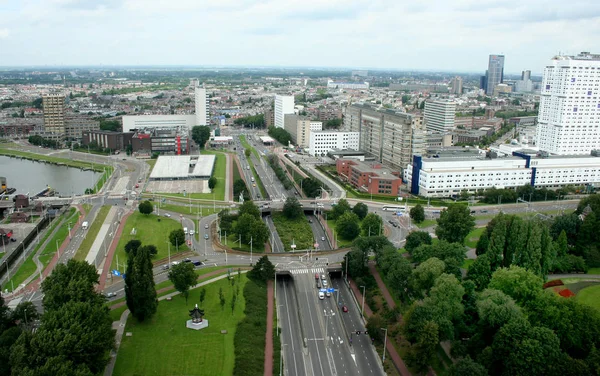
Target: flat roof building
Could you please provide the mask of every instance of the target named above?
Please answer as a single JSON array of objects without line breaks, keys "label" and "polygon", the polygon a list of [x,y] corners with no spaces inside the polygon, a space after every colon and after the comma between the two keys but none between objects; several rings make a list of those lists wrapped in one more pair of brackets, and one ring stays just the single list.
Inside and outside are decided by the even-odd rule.
[{"label": "flat roof building", "polygon": [[274,114],[274,126],[277,128],[284,128],[284,116],[288,114],[294,114],[294,96],[276,95],[275,99]]},{"label": "flat roof building", "polygon": [[355,160],[343,159],[336,160],[336,170],[338,175],[341,179],[349,182],[360,191],[373,194],[378,194],[396,196],[399,194],[402,183],[400,176],[400,172],[395,172],[382,166],[381,163],[373,162],[363,162]]},{"label": "flat roof building", "polygon": [[130,115],[122,117],[123,125],[123,131],[128,132],[137,129],[156,127],[174,126],[184,128],[189,132],[195,124],[196,120],[196,115]]},{"label": "flat roof building", "polygon": [[177,180],[200,179],[206,180],[210,178],[214,169],[215,155],[187,155],[183,156],[159,156],[150,176],[150,180]]}]

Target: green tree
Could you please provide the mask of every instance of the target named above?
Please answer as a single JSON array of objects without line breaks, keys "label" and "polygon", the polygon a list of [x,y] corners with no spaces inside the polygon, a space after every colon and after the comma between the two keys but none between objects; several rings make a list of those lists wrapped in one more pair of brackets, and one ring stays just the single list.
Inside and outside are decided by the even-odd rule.
[{"label": "green tree", "polygon": [[202,288],[200,291],[199,302],[200,300],[200,305],[202,308],[206,295],[206,288]]},{"label": "green tree", "polygon": [[430,321],[426,321],[422,329],[418,334],[417,342],[410,347],[407,359],[408,364],[419,372],[423,372],[427,371],[432,360],[436,352],[436,349],[439,343],[439,328],[436,322]]},{"label": "green tree", "polygon": [[141,214],[149,215],[150,214],[153,212],[154,208],[151,202],[147,200],[146,201],[142,201],[138,206],[138,209]]},{"label": "green tree", "polygon": [[157,293],[156,294],[150,251],[146,245],[139,248],[134,257],[128,257],[127,268],[125,278],[125,290],[127,306],[134,317],[140,322],[151,317],[156,311],[158,306]]},{"label": "green tree", "polygon": [[246,148],[244,151],[245,157],[248,158],[250,157],[251,153],[251,152],[250,148]]},{"label": "green tree", "polygon": [[540,264],[541,270],[541,276],[545,279],[552,267],[555,262],[556,258],[556,249],[552,240],[549,230],[548,226],[540,223],[541,229],[541,238],[540,242],[541,256]]},{"label": "green tree", "polygon": [[66,264],[58,263],[53,271],[42,283],[42,289],[44,293],[43,304],[45,310],[56,310],[68,302],[90,302],[96,304],[103,304],[105,299],[94,290],[99,281],[99,276],[94,266],[84,261],[78,261],[71,259]]},{"label": "green tree", "polygon": [[410,217],[414,222],[418,224],[423,222],[425,219],[425,212],[423,206],[419,204],[418,204],[411,208],[410,211]]},{"label": "green tree", "polygon": [[489,243],[488,250],[486,253],[492,269],[492,271],[502,266],[503,262],[504,255],[506,242],[507,228],[507,222],[502,222],[495,226],[492,232]]},{"label": "green tree", "polygon": [[579,231],[578,231],[574,250],[576,255],[586,256],[590,250],[597,247],[598,239],[598,223],[596,214],[593,212],[591,212],[585,216],[585,218],[581,224]]},{"label": "green tree", "polygon": [[497,270],[492,274],[492,278],[490,281],[489,288],[495,289],[499,290],[512,297],[516,302],[520,304],[534,298],[542,291],[543,280],[532,272],[513,264],[510,268],[502,268]]},{"label": "green tree", "polygon": [[360,235],[360,231],[359,220],[357,215],[349,211],[337,218],[336,223],[336,230],[339,236],[344,239],[348,240],[352,240]]},{"label": "green tree", "polygon": [[140,240],[134,239],[132,239],[127,242],[124,248],[125,251],[128,256],[134,256],[137,251],[142,244]]},{"label": "green tree", "polygon": [[515,264],[523,267],[526,269],[531,271],[537,275],[541,275],[541,260],[542,256],[541,245],[541,229],[538,223],[531,221],[528,224],[528,230],[526,247],[515,255]]},{"label": "green tree", "polygon": [[556,243],[556,247],[557,257],[562,257],[567,255],[568,251],[568,243],[566,231],[562,230],[559,235]]},{"label": "green tree", "polygon": [[383,342],[382,332],[381,328],[387,327],[387,324],[384,318],[382,318],[380,314],[375,313],[367,319],[366,328],[368,332],[370,337],[379,342]]},{"label": "green tree", "polygon": [[248,214],[257,219],[261,219],[261,213],[258,207],[254,202],[250,200],[247,200],[242,203],[238,209],[238,215],[241,216],[245,214]]},{"label": "green tree", "polygon": [[455,363],[450,366],[447,370],[447,376],[488,376],[487,370],[480,364],[474,361],[468,356],[465,358],[461,358]]},{"label": "green tree", "polygon": [[493,289],[485,289],[478,298],[476,304],[477,310],[480,320],[479,324],[481,328],[490,333],[494,334],[497,330],[510,321],[523,318],[523,314],[520,308],[512,298],[501,291]]},{"label": "green tree", "polygon": [[295,196],[291,196],[287,198],[283,207],[283,213],[286,218],[294,220],[303,216],[303,210],[301,205],[298,200]]},{"label": "green tree", "polygon": [[408,301],[408,294],[409,284],[413,270],[411,263],[405,258],[399,255],[389,267],[386,277],[389,286],[393,293],[403,301]]},{"label": "green tree", "polygon": [[184,229],[179,228],[178,229],[172,230],[169,235],[169,240],[171,244],[172,245],[176,247],[181,246],[185,244],[185,234],[183,230]]},{"label": "green tree", "polygon": [[441,240],[445,240],[451,243],[457,243],[464,244],[464,241],[469,232],[473,230],[475,223],[474,217],[471,215],[467,206],[455,204],[450,204],[447,209],[442,211],[439,218],[437,220],[436,235]]},{"label": "green tree", "polygon": [[426,294],[433,286],[437,278],[443,274],[446,267],[445,263],[436,257],[432,257],[417,266],[412,274],[413,278],[412,284],[414,289],[422,296]]},{"label": "green tree", "polygon": [[238,179],[234,181],[233,190],[234,194],[234,198],[237,202],[239,200],[240,192],[243,196],[245,201],[249,201],[250,199],[249,192],[245,182],[241,179]]},{"label": "green tree", "polygon": [[249,244],[252,235],[252,231],[254,223],[258,220],[250,214],[245,213],[240,215],[235,223],[234,230],[236,234],[241,235],[242,240],[245,244]]},{"label": "green tree", "polygon": [[202,149],[204,149],[206,142],[209,140],[210,136],[210,128],[207,126],[195,126],[193,127],[192,128],[192,138],[195,143]]},{"label": "green tree", "polygon": [[217,184],[217,180],[216,177],[212,176],[208,181],[208,186],[211,191],[215,188]]},{"label": "green tree", "polygon": [[367,264],[368,259],[365,254],[365,253],[358,249],[354,249],[346,254],[346,257],[342,266],[345,271],[346,269],[345,262],[349,263],[347,269],[349,274],[354,278],[360,277],[366,274],[367,269],[368,271]]},{"label": "green tree", "polygon": [[462,245],[458,243],[449,243],[445,241],[441,241],[432,245],[422,245],[415,249],[412,254],[413,261],[419,263],[423,262],[432,257],[436,257],[441,260],[446,264],[446,272],[460,276],[461,274],[460,268],[465,258],[466,252],[466,248]]},{"label": "green tree", "polygon": [[415,249],[421,245],[432,245],[432,240],[431,236],[428,232],[424,231],[413,231],[407,235],[404,249],[405,248],[408,252],[412,254]]},{"label": "green tree", "polygon": [[351,208],[347,200],[343,199],[340,199],[337,204],[332,209],[330,213],[329,217],[336,220],[344,214],[351,211]]},{"label": "green tree", "polygon": [[260,219],[255,219],[251,227],[253,244],[264,244],[269,239],[270,235],[269,229],[265,223],[265,222]]},{"label": "green tree", "polygon": [[188,262],[189,263],[180,263],[172,267],[168,274],[168,278],[173,284],[176,290],[183,294],[186,300],[186,305],[188,299],[189,293],[189,289],[196,284],[197,277],[192,263]]},{"label": "green tree", "polygon": [[489,237],[487,231],[484,231],[480,237],[477,243],[476,248],[476,256],[480,256],[484,254],[488,251],[489,243]]},{"label": "green tree", "polygon": [[360,220],[362,220],[367,216],[368,212],[368,206],[365,204],[361,202],[359,202],[352,208],[352,212],[356,214]]},{"label": "green tree", "polygon": [[22,325],[31,325],[32,321],[39,319],[40,315],[35,306],[32,302],[28,301],[21,301],[15,308],[11,314],[11,318],[13,322],[17,323],[18,322]]},{"label": "green tree", "polygon": [[275,272],[275,268],[269,259],[268,256],[264,255],[258,260],[252,269],[249,273],[249,277],[265,282],[269,280],[274,279]]},{"label": "green tree", "polygon": [[361,225],[362,229],[363,236],[372,236],[372,235],[376,236],[382,233],[383,229],[383,222],[382,218],[378,215],[374,213],[369,213],[363,220]]},{"label": "green tree", "polygon": [[491,265],[488,254],[483,254],[476,258],[473,263],[469,266],[467,275],[467,279],[471,280],[475,283],[477,290],[481,290],[485,289],[488,285],[491,278],[492,272]]},{"label": "green tree", "polygon": [[338,118],[334,119],[332,119],[327,121],[324,125],[325,125],[324,128],[327,129],[335,128],[336,129],[340,127],[342,123],[342,119]]}]

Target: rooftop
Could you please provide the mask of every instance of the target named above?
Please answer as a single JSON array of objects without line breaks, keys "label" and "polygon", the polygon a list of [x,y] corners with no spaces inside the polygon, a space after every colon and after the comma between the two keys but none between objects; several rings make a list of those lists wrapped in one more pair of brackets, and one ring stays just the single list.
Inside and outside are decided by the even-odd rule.
[{"label": "rooftop", "polygon": [[157,161],[151,174],[149,179],[175,179],[173,180],[182,179],[203,178],[207,178],[211,176],[215,160],[215,155],[186,155],[184,156],[160,156]]}]

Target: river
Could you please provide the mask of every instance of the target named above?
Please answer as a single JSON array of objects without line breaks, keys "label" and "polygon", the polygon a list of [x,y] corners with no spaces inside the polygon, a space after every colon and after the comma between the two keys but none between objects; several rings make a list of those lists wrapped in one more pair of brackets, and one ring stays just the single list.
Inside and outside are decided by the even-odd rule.
[{"label": "river", "polygon": [[38,193],[48,186],[56,190],[62,196],[66,196],[84,194],[86,188],[91,188],[101,175],[100,173],[89,171],[85,171],[75,168],[15,158],[0,156],[0,176],[6,177],[8,187],[17,189],[17,193],[34,195]]}]

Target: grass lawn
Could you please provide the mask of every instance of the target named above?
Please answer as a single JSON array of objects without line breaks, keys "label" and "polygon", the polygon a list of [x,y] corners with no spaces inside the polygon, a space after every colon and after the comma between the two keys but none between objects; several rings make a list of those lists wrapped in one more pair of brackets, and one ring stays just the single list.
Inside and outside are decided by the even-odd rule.
[{"label": "grass lawn", "polygon": [[94,221],[87,231],[86,237],[82,242],[73,259],[80,261],[85,260],[90,250],[92,245],[96,238],[101,227],[102,226],[111,207],[109,206],[102,206],[99,211]]},{"label": "grass lawn", "polygon": [[577,293],[576,298],[581,303],[594,307],[600,311],[600,285],[594,285],[596,286],[587,287]]},{"label": "grass lawn", "polygon": [[[154,244],[158,250],[158,254],[154,256],[154,260],[160,260],[168,257],[168,237],[171,231],[182,227],[179,221],[172,219],[151,214],[147,216],[135,211],[127,220],[122,235],[119,240],[116,251],[111,264],[111,270],[116,269],[117,263],[117,254],[119,258],[120,270],[123,270],[126,263],[126,255],[124,249],[125,244],[130,240],[135,239],[141,240],[143,245]],[[179,252],[187,251],[188,247],[184,244],[179,246]],[[171,246],[171,256],[177,253],[175,247]],[[136,230],[136,235],[131,235],[132,229]]]},{"label": "grass lawn", "polygon": [[215,210],[213,210],[213,206],[204,205],[200,205],[200,207],[196,206],[191,206],[191,214],[189,206],[182,206],[170,204],[160,204],[160,210],[166,210],[186,215],[196,216],[194,215],[200,214],[201,218],[213,214],[218,213],[226,208],[221,207],[217,205]]},{"label": "grass lawn", "polygon": [[114,321],[119,321],[122,314],[126,309],[128,309],[127,305],[124,305],[120,307],[110,311],[110,316],[113,322]]},{"label": "grass lawn", "polygon": [[[251,159],[248,159],[250,163],[251,171],[255,179],[255,183],[256,183],[259,190],[262,198],[266,199],[268,196],[261,179],[260,178],[257,172]],[[252,185],[252,182],[247,183]]]},{"label": "grass lawn", "polygon": [[[124,332],[132,332],[132,337],[123,336],[113,375],[211,375],[232,375],[234,367],[234,338],[238,323],[244,318],[245,300],[242,292],[248,278],[242,274],[240,281],[236,283],[240,290],[233,313],[230,304],[234,289],[226,278],[206,286],[206,298],[202,307],[210,324],[208,328],[198,331],[187,329],[185,323],[189,318],[188,312],[198,300],[199,289],[192,290],[187,305],[184,296],[175,296],[172,301],[161,301],[156,314],[150,320],[140,323],[130,316]],[[218,291],[221,287],[224,292],[226,303],[224,309],[220,308]],[[226,330],[228,334],[221,334],[221,330]]]},{"label": "grass lawn", "polygon": [[[250,253],[251,249],[250,245],[242,243],[243,244],[239,245],[239,236],[235,234],[229,234],[227,237],[227,241],[225,244],[225,237],[223,240],[224,245],[233,249]],[[262,253],[265,251],[264,244],[253,244],[252,249],[253,252]]]},{"label": "grass lawn", "polygon": [[60,247],[64,241],[68,238],[69,234],[69,228],[68,224],[71,223],[71,229],[78,219],[79,213],[75,208],[71,208],[64,223],[58,230],[53,238],[49,242],[44,250],[40,254],[40,261],[43,263],[44,267],[47,266],[57,250],[56,243]]},{"label": "grass lawn", "polygon": [[232,157],[233,163],[232,162],[233,174],[233,182],[235,182],[237,180],[242,179],[241,175],[240,174],[239,164],[237,159]]},{"label": "grass lawn", "polygon": [[272,212],[272,218],[280,238],[284,246],[285,251],[290,251],[292,242],[295,242],[297,250],[309,249],[315,241],[311,227],[305,216],[302,216],[295,220],[289,220],[280,212]]},{"label": "grass lawn", "polygon": [[466,236],[465,241],[465,245],[468,247],[472,248],[476,248],[477,243],[479,239],[482,234],[486,229],[485,227],[480,227],[482,228],[477,228],[472,231]]},{"label": "grass lawn", "polygon": [[[69,166],[79,168],[91,168],[93,163],[73,160],[69,159],[34,153],[16,150],[8,149],[5,147],[0,147],[0,155],[12,156],[21,157],[28,159],[51,162],[54,163],[60,163]],[[96,163],[94,165],[94,171],[102,172],[104,168],[109,166],[107,166]]]},{"label": "grass lawn", "polygon": [[246,149],[246,148],[251,150],[252,154],[254,154],[257,159],[261,159],[260,158],[258,151],[248,143],[244,135],[241,135],[240,138],[242,146]]},{"label": "grass lawn", "polygon": [[600,274],[600,268],[589,268],[587,272],[587,274]]},{"label": "grass lawn", "polygon": [[[346,248],[351,246],[353,242],[353,240],[347,240],[337,236],[337,248]],[[335,220],[328,219],[327,221],[326,221],[329,228],[335,233],[336,224]]]},{"label": "grass lawn", "polygon": [[150,160],[146,160],[146,162],[150,167],[148,175],[150,175],[157,161],[157,159],[148,159]]},{"label": "grass lawn", "polygon": [[435,219],[427,219],[422,222],[418,224],[415,225],[419,228],[431,227],[430,226],[436,225],[436,223],[437,223]]}]

